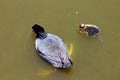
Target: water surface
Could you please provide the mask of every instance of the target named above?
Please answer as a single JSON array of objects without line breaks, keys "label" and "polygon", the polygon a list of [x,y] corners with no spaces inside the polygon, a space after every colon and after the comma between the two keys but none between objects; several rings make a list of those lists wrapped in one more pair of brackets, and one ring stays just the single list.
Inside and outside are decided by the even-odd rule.
[{"label": "water surface", "polygon": [[[109,80],[120,80],[120,44],[120,32],[119,34],[120,26],[120,9],[119,11],[120,5],[120,1],[118,0],[62,0],[9,0],[1,0],[0,3],[0,65],[0,80],[54,80]],[[60,70],[56,69],[51,65],[42,59],[36,52],[34,46],[34,36],[35,36],[32,32],[31,26],[36,23],[37,23],[39,24],[45,28],[47,32],[56,34],[57,35],[61,37],[66,44],[68,49],[68,50],[72,52],[71,57],[73,61],[74,64],[72,68],[67,70]],[[96,39],[94,38],[82,36],[82,35],[78,33],[77,27],[76,26],[80,23],[88,23],[98,25],[101,30],[101,36],[103,37],[103,41],[102,43]],[[71,44],[72,46],[72,50],[70,50],[71,48]]]}]

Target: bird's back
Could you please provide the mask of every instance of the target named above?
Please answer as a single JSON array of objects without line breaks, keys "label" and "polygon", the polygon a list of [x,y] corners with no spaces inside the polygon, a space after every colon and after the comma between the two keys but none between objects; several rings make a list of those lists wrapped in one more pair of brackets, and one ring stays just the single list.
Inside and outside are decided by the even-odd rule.
[{"label": "bird's back", "polygon": [[64,44],[60,38],[55,35],[51,34],[47,34],[49,35],[43,40],[36,39],[36,49],[40,52],[40,56],[41,55],[50,62],[50,61],[54,61],[61,62],[62,60],[67,58],[68,60],[69,57],[67,53],[68,53],[66,48]]},{"label": "bird's back", "polygon": [[99,29],[95,27],[89,27],[85,30],[88,32],[89,36],[91,36],[95,35],[99,33]]}]

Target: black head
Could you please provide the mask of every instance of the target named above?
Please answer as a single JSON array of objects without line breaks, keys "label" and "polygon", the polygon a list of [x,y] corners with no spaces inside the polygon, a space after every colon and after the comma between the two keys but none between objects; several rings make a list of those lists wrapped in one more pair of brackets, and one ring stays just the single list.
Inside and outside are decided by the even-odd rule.
[{"label": "black head", "polygon": [[35,37],[42,38],[43,39],[47,37],[47,33],[45,32],[44,28],[37,24],[34,24],[32,27],[33,31],[38,35]]},{"label": "black head", "polygon": [[44,29],[44,28],[37,24],[34,24],[32,27],[33,31],[37,34],[40,32],[45,32]]}]

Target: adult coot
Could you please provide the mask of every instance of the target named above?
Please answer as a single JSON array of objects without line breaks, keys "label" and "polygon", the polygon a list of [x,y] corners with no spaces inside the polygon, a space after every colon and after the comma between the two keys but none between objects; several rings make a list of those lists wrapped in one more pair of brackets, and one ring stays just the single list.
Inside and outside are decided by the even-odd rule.
[{"label": "adult coot", "polygon": [[37,24],[36,24],[32,26],[33,31],[36,33],[35,46],[36,49],[39,54],[46,60],[51,63],[54,67],[59,68],[67,68],[71,67],[73,63],[72,62],[68,54],[68,52],[64,43],[61,38],[60,38],[57,36],[53,34],[47,33],[45,32],[44,28]]}]

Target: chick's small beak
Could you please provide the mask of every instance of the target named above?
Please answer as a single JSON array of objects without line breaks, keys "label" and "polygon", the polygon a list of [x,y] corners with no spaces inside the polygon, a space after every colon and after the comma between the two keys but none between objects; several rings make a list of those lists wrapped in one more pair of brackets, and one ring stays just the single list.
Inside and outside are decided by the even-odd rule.
[{"label": "chick's small beak", "polygon": [[80,29],[80,25],[77,25],[77,28]]}]

